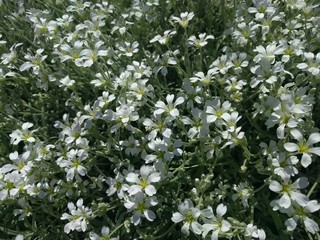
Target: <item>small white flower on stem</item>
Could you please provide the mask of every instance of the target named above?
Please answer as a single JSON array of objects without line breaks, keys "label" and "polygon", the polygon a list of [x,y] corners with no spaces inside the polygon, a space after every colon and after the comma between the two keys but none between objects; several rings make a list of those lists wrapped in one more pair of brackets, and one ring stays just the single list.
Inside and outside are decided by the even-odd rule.
[{"label": "small white flower on stem", "polygon": [[282,195],[280,199],[276,200],[278,206],[282,208],[287,209],[292,205],[292,200],[301,206],[305,206],[306,205],[308,201],[308,197],[302,193],[299,192],[300,189],[302,189],[306,188],[309,184],[308,179],[304,177],[300,177],[293,183],[292,184],[290,178],[286,176],[283,180],[283,181],[284,182],[280,183],[279,182],[274,180],[270,182],[269,189],[274,192],[278,193]]},{"label": "small white flower on stem", "polygon": [[155,213],[148,208],[154,206],[158,204],[158,202],[155,196],[151,197],[145,197],[144,193],[142,192],[138,192],[132,199],[130,198],[125,199],[126,201],[124,205],[128,210],[129,211],[134,211],[134,215],[131,217],[131,221],[134,225],[138,225],[141,221],[141,217],[145,217],[148,221],[153,221],[156,217]]},{"label": "small white flower on stem", "polygon": [[168,30],[166,31],[165,31],[163,36],[160,35],[156,35],[152,40],[151,38],[150,43],[157,42],[158,42],[162,45],[164,45],[168,44],[169,41],[171,37],[177,33],[175,30]]},{"label": "small white flower on stem", "polygon": [[156,188],[151,184],[154,183],[159,182],[161,178],[159,172],[156,172],[154,168],[150,166],[143,165],[140,169],[140,175],[141,177],[139,179],[139,175],[135,173],[128,173],[126,180],[131,183],[136,183],[129,187],[128,192],[130,196],[138,193],[143,191],[149,196],[153,196],[156,192]]},{"label": "small white flower on stem", "polygon": [[311,164],[312,160],[311,156],[314,154],[320,156],[320,147],[312,147],[313,144],[320,142],[320,133],[311,133],[311,134],[306,142],[301,132],[297,129],[292,129],[290,132],[294,139],[298,140],[298,144],[290,142],[284,144],[284,148],[289,152],[293,152],[295,153],[302,154],[301,163],[302,166],[306,168],[307,167]]},{"label": "small white flower on stem", "polygon": [[76,204],[76,206],[71,202],[68,203],[68,208],[71,214],[65,213],[64,212],[60,220],[67,220],[70,222],[65,225],[64,230],[65,233],[69,234],[70,232],[75,230],[79,232],[81,231],[84,232],[87,230],[88,219],[91,216],[92,212],[90,208],[84,206],[83,203],[83,199],[79,199]]},{"label": "small white flower on stem", "polygon": [[219,238],[219,234],[224,233],[230,230],[231,226],[230,222],[229,221],[222,219],[223,215],[225,215],[227,211],[227,207],[223,204],[222,203],[217,206],[216,211],[216,216],[213,212],[213,210],[210,206],[206,209],[202,210],[202,214],[203,220],[205,224],[201,226],[203,227],[203,231],[202,236],[205,237],[208,233],[208,232],[212,231],[211,240],[216,240]]},{"label": "small white flower on stem", "polygon": [[194,17],[194,13],[193,12],[189,13],[187,12],[185,12],[180,14],[180,18],[178,17],[172,16],[171,18],[174,22],[179,23],[179,25],[183,28],[187,28],[188,24],[189,26],[189,21]]},{"label": "small white flower on stem", "polygon": [[293,206],[290,210],[289,213],[292,217],[286,220],[285,223],[286,226],[288,231],[294,231],[296,227],[299,221],[299,220],[304,223],[305,229],[309,232],[315,235],[318,231],[319,233],[319,228],[318,224],[314,220],[309,217],[310,213],[317,212],[320,208],[320,204],[315,200],[311,200],[313,201],[308,201],[306,205],[304,206],[300,206],[296,204],[293,204]]},{"label": "small white flower on stem", "polygon": [[202,33],[200,34],[199,35],[199,39],[196,38],[196,36],[193,36],[189,37],[188,41],[190,45],[192,45],[197,48],[199,49],[203,47],[209,43],[207,41],[210,39],[214,39],[214,36],[212,35],[206,35],[206,33]]},{"label": "small white flower on stem", "polygon": [[185,201],[178,206],[179,212],[177,212],[173,213],[171,220],[175,223],[183,222],[184,223],[181,229],[182,233],[188,235],[190,234],[190,230],[196,234],[199,235],[202,233],[203,229],[202,224],[198,223],[198,219],[201,215],[201,211],[193,205],[192,201],[189,199],[185,199]]},{"label": "small white flower on stem", "polygon": [[33,142],[35,142],[35,138],[31,135],[38,130],[34,130],[30,131],[29,128],[33,127],[33,124],[28,122],[22,124],[22,129],[20,130],[16,130],[12,132],[9,136],[11,137],[11,144],[15,145],[19,144],[20,141]]},{"label": "small white flower on stem", "polygon": [[94,232],[90,232],[89,235],[90,240],[116,240],[120,239],[118,237],[114,238],[112,238],[110,234],[110,230],[109,227],[103,226],[101,230],[101,235],[102,235],[101,237],[97,234]]},{"label": "small white flower on stem", "polygon": [[178,97],[175,102],[173,102],[174,96],[174,94],[168,94],[166,97],[167,104],[166,104],[162,101],[157,101],[157,103],[155,105],[158,109],[153,113],[157,114],[161,114],[165,112],[172,116],[172,117],[176,117],[179,116],[179,111],[176,107],[184,102],[184,98],[182,97]]},{"label": "small white flower on stem", "polygon": [[264,230],[262,229],[258,229],[257,226],[254,225],[250,223],[250,224],[247,225],[244,235],[247,237],[259,238],[257,239],[261,240],[265,240],[266,238],[266,234]]}]

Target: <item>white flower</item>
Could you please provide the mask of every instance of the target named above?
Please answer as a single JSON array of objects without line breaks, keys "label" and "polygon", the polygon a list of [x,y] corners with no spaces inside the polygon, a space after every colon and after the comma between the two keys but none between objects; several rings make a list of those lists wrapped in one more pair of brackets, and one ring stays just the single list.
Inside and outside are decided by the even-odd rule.
[{"label": "white flower", "polygon": [[119,45],[118,44],[118,48],[125,56],[129,57],[132,57],[134,53],[136,53],[140,50],[138,49],[139,43],[136,41],[132,43],[132,44],[128,42],[124,42]]},{"label": "white flower", "polygon": [[127,181],[131,183],[135,183],[136,184],[130,186],[128,190],[129,195],[134,195],[138,193],[139,192],[144,191],[148,196],[152,196],[157,193],[156,192],[156,188],[151,184],[154,183],[159,182],[161,178],[159,172],[156,172],[154,168],[150,166],[143,165],[140,169],[140,174],[141,178],[139,178],[139,175],[135,173],[128,173],[126,180]]},{"label": "white flower", "polygon": [[99,41],[94,44],[94,49],[85,49],[80,52],[80,55],[81,59],[83,62],[82,66],[84,67],[88,67],[92,66],[93,63],[98,61],[98,57],[102,57],[110,55],[110,51],[101,46],[104,44],[102,41]]},{"label": "white flower", "polygon": [[301,9],[305,7],[306,7],[306,3],[305,0],[287,0],[287,6],[294,9],[297,8],[297,9]]},{"label": "white flower", "polygon": [[120,105],[120,106],[116,108],[116,113],[111,110],[107,110],[105,116],[106,120],[110,120],[118,122],[117,123],[111,127],[111,133],[112,133],[116,132],[119,128],[124,127],[131,131],[134,131],[134,129],[130,122],[136,121],[140,118],[134,107],[129,105],[123,104]]},{"label": "white flower", "polygon": [[283,180],[283,181],[284,182],[280,183],[279,182],[274,180],[270,182],[269,189],[274,192],[278,193],[282,195],[280,199],[276,200],[277,205],[281,207],[281,208],[288,209],[292,204],[292,200],[301,206],[305,206],[306,205],[308,201],[308,197],[305,195],[299,192],[300,189],[306,188],[309,184],[308,179],[305,177],[301,177],[297,179],[294,183],[291,183],[290,178],[286,176]]},{"label": "white flower", "polygon": [[179,116],[179,111],[176,107],[184,102],[184,98],[179,96],[173,104],[174,94],[168,94],[166,97],[167,105],[162,101],[157,101],[157,103],[155,105],[158,109],[153,112],[156,114],[161,114],[165,112],[169,114],[173,117],[175,117]]},{"label": "white flower", "polygon": [[306,71],[310,72],[311,74],[315,76],[320,75],[320,53],[317,53],[317,55],[313,55],[315,54],[311,52],[308,52],[304,53],[304,56],[307,61],[307,63],[299,63],[297,66],[298,68],[303,70]]},{"label": "white flower", "polygon": [[114,34],[117,30],[122,35],[127,31],[128,25],[133,25],[134,23],[126,20],[130,15],[126,13],[122,13],[119,17],[120,17],[120,19],[116,19],[111,22],[112,26],[113,24],[114,26],[111,30],[111,34]]},{"label": "white flower", "polygon": [[91,216],[92,212],[90,208],[83,206],[83,198],[82,200],[81,198],[77,201],[76,206],[71,202],[68,203],[68,208],[71,214],[71,215],[67,213],[63,213],[61,220],[67,220],[70,222],[65,225],[64,230],[65,233],[69,234],[70,232],[75,230],[81,232],[79,231],[85,232],[87,229],[88,220]]},{"label": "white flower", "polygon": [[219,98],[216,98],[212,101],[210,101],[206,102],[206,106],[207,120],[208,123],[213,123],[213,122],[217,125],[221,125],[223,124],[222,119],[227,113],[228,111],[231,107],[231,103],[228,101],[223,102],[221,106],[221,102]]},{"label": "white flower", "polygon": [[33,142],[35,142],[35,138],[31,135],[38,130],[34,130],[30,131],[29,128],[33,127],[33,124],[28,122],[22,124],[22,129],[20,130],[16,130],[12,132],[9,136],[11,137],[11,139],[10,143],[14,145],[20,144],[19,143],[20,141]]},{"label": "white flower", "polygon": [[186,99],[186,105],[188,109],[190,109],[194,108],[194,103],[202,104],[204,102],[202,94],[203,90],[203,87],[201,86],[193,86],[189,79],[185,79],[184,78],[182,87],[186,95],[185,97]]},{"label": "white flower", "polygon": [[256,34],[257,25],[253,22],[252,21],[248,24],[245,22],[239,22],[241,23],[237,24],[237,28],[234,30],[232,34],[233,36],[237,41],[236,40],[237,44],[238,44],[243,47],[243,46],[247,45],[248,41],[253,38]]},{"label": "white flower", "polygon": [[114,100],[115,100],[116,97],[112,94],[108,93],[110,92],[104,91],[102,92],[102,96],[98,97],[99,103],[100,108],[108,107],[109,103],[110,103]]},{"label": "white flower", "polygon": [[92,127],[92,120],[97,119],[101,119],[99,118],[103,115],[101,111],[100,104],[99,100],[96,100],[93,105],[92,107],[89,105],[85,105],[84,108],[85,113],[82,114],[79,119],[79,123],[82,124],[84,121],[85,123],[85,128],[87,129]]},{"label": "white flower", "polygon": [[[180,148],[182,145],[182,140],[178,139],[173,142],[172,142],[170,138],[166,138],[160,139],[161,138],[156,138],[151,140],[148,144],[148,147],[155,153],[146,155],[142,158],[147,162],[145,163],[150,163],[156,161],[159,163],[163,160],[167,160],[168,161],[174,158],[174,156],[181,156],[183,152]],[[154,166],[158,167],[156,163],[156,165]],[[156,169],[159,170],[158,168]]]},{"label": "white flower", "polygon": [[10,49],[10,53],[5,53],[1,55],[2,62],[0,63],[6,65],[14,63],[18,60],[17,55],[17,50],[16,48],[24,44],[21,43],[17,43],[13,45]]},{"label": "white flower", "polygon": [[166,31],[165,31],[163,36],[160,35],[156,35],[152,40],[151,38],[150,43],[156,42],[156,41],[163,45],[169,44],[168,43],[171,37],[177,33],[175,30],[168,30]]},{"label": "white flower", "polygon": [[14,152],[9,154],[9,157],[13,164],[7,164],[3,165],[0,169],[2,173],[7,174],[5,173],[9,172],[13,170],[22,173],[23,175],[27,175],[28,171],[29,173],[33,165],[32,160],[31,162],[29,158],[31,154],[31,152],[29,151],[27,151],[20,155],[19,155],[17,151]]},{"label": "white flower", "polygon": [[125,201],[126,201],[124,204],[128,211],[134,211],[134,213],[132,217],[131,216],[131,221],[134,225],[138,225],[141,221],[141,217],[145,217],[148,221],[153,221],[156,217],[155,213],[149,209],[147,208],[157,205],[158,201],[157,201],[156,197],[146,197],[145,199],[145,196],[143,192],[138,192],[132,199],[130,198],[126,198]]},{"label": "white flower", "polygon": [[66,9],[66,11],[71,12],[77,12],[78,14],[82,14],[85,9],[90,7],[91,3],[89,2],[83,2],[83,0],[68,0],[73,3],[71,4],[73,5],[69,5]]},{"label": "white flower", "polygon": [[177,55],[180,53],[179,50],[174,50],[176,51],[168,51],[160,55],[158,55],[154,56],[154,62],[155,67],[153,68],[153,72],[157,73],[160,71],[163,76],[166,76],[168,73],[168,69],[167,67],[171,65],[172,66],[177,64]]},{"label": "white flower", "polygon": [[24,190],[26,189],[26,185],[24,181],[24,177],[16,171],[10,173],[6,173],[3,178],[2,176],[2,172],[0,172],[0,201],[10,198],[15,199],[19,197],[19,192]]},{"label": "white flower", "polygon": [[92,80],[90,83],[94,85],[96,87],[107,87],[109,86],[111,81],[110,80],[110,76],[111,72],[110,71],[106,71],[102,73],[99,73],[95,74],[96,79]]},{"label": "white flower", "polygon": [[268,104],[273,107],[274,111],[270,115],[269,113],[269,118],[266,122],[267,128],[271,128],[277,124],[280,124],[279,125],[276,131],[277,132],[277,136],[279,139],[283,139],[285,135],[285,127],[292,128],[296,128],[301,120],[298,116],[295,116],[298,114],[294,114],[295,108],[294,104],[292,103],[282,102],[275,99],[268,99]]},{"label": "white flower", "polygon": [[18,234],[15,238],[15,240],[24,240],[24,235],[20,234]]},{"label": "white flower", "polygon": [[245,138],[244,133],[245,132],[241,131],[241,127],[236,127],[233,132],[231,132],[228,130],[221,132],[221,136],[226,140],[227,140],[221,148],[222,149],[228,146],[231,148],[232,148],[237,145],[241,144],[241,143]]},{"label": "white flower", "polygon": [[296,165],[299,161],[297,157],[295,156],[286,157],[286,155],[282,152],[272,159],[272,164],[274,168],[274,173],[278,175],[283,179],[290,177],[288,176],[293,176],[297,174],[298,172],[297,168],[293,165]]},{"label": "white flower", "polygon": [[67,153],[67,160],[65,159],[61,159],[57,160],[57,164],[62,168],[64,168],[67,173],[67,182],[72,181],[75,176],[78,177],[80,176],[78,175],[85,176],[87,172],[87,170],[85,167],[81,165],[81,162],[85,160],[88,156],[88,154],[85,150],[81,149],[80,150],[72,149]]},{"label": "white flower", "polygon": [[243,68],[247,67],[249,64],[249,62],[245,59],[247,58],[247,54],[243,52],[239,53],[232,53],[231,58],[231,60],[233,64],[233,68],[236,74],[237,73],[241,73]]},{"label": "white flower", "polygon": [[264,240],[266,239],[266,235],[264,230],[262,229],[258,229],[256,225],[255,227],[254,225],[250,223],[250,224],[247,225],[246,230],[244,234],[247,237],[251,237],[258,238],[260,240]]},{"label": "white flower", "polygon": [[275,43],[273,43],[268,45],[267,46],[266,48],[260,45],[255,48],[254,51],[258,53],[254,58],[253,61],[256,63],[260,62],[262,59],[267,60],[271,63],[274,63],[275,61],[275,56],[278,55],[283,54],[286,47],[278,45]]},{"label": "white flower", "polygon": [[211,83],[214,78],[214,74],[215,75],[218,73],[217,70],[213,69],[209,69],[206,75],[205,76],[203,72],[198,72],[194,74],[195,76],[190,78],[190,82],[194,83],[199,81],[199,82],[205,86],[207,86]]},{"label": "white flower", "polygon": [[317,223],[312,219],[308,217],[311,213],[318,211],[320,208],[320,204],[315,200],[311,200],[313,201],[308,201],[306,205],[305,206],[301,206],[294,204],[293,207],[289,213],[292,217],[286,220],[285,223],[286,226],[288,231],[293,231],[296,227],[298,223],[299,220],[303,222],[305,227],[307,231],[313,234],[316,234],[316,232],[319,232],[319,227]]},{"label": "white flower", "polygon": [[253,0],[254,7],[249,7],[248,10],[249,13],[255,13],[255,18],[256,20],[260,20],[265,17],[265,13],[274,13],[276,10],[276,8],[272,6],[272,1],[270,0]]},{"label": "white flower", "polygon": [[83,46],[84,42],[78,40],[73,43],[73,46],[71,46],[67,44],[62,44],[60,47],[60,48],[62,52],[59,52],[61,62],[64,62],[68,60],[72,60],[75,64],[76,66],[81,67],[83,63],[82,64],[82,59],[80,58],[80,54],[83,48]]},{"label": "white flower", "polygon": [[38,49],[35,56],[33,56],[29,54],[28,53],[25,57],[28,61],[22,64],[19,69],[21,72],[24,71],[28,70],[28,69],[32,68],[34,74],[37,75],[39,74],[40,68],[40,67],[42,63],[47,57],[47,55],[42,55],[42,51],[43,53],[44,49]]},{"label": "white flower", "polygon": [[256,75],[257,76],[254,76],[250,82],[250,86],[253,88],[257,87],[262,81],[263,85],[260,87],[263,92],[269,92],[269,90],[264,84],[264,83],[273,84],[277,82],[278,80],[278,75],[284,71],[283,66],[281,62],[276,62],[275,64],[271,65],[271,64],[268,60],[264,59],[262,59],[259,63],[259,65],[254,66],[250,68],[250,71]]},{"label": "white flower", "polygon": [[147,85],[148,79],[140,79],[135,82],[129,84],[131,85],[129,87],[130,91],[130,95],[132,95],[137,99],[140,101],[145,100],[143,97],[150,96],[152,96],[152,93],[154,89],[152,85],[150,84]]},{"label": "white flower", "polygon": [[188,125],[192,125],[192,127],[188,132],[188,136],[189,138],[200,137],[204,137],[208,136],[209,132],[209,125],[206,120],[207,116],[205,112],[197,108],[193,108],[191,111],[193,119],[191,119],[187,117],[183,117],[182,120],[183,123]]},{"label": "white flower", "polygon": [[214,36],[212,35],[206,35],[206,33],[202,33],[200,34],[199,35],[199,39],[196,38],[196,36],[193,36],[189,37],[188,41],[190,45],[192,45],[197,48],[201,48],[208,44],[207,40],[212,39],[214,39]]},{"label": "white flower", "polygon": [[301,162],[302,166],[306,168],[307,167],[311,164],[312,160],[311,158],[312,154],[316,154],[316,155],[320,156],[320,147],[312,147],[313,144],[320,142],[320,133],[311,133],[311,134],[306,142],[301,132],[297,129],[292,129],[290,132],[294,139],[298,140],[298,144],[289,142],[284,144],[284,148],[289,152],[292,152],[302,154]]},{"label": "white flower", "polygon": [[125,147],[125,152],[127,155],[136,156],[140,151],[140,147],[139,149],[140,144],[138,140],[136,140],[133,136],[129,136],[128,140],[120,141],[119,142],[120,145],[124,147]]},{"label": "white flower", "polygon": [[140,62],[134,61],[133,60],[132,65],[127,65],[127,70],[133,74],[134,79],[138,79],[142,78],[142,76],[150,77],[152,73],[151,68],[152,67],[146,66],[144,62]]},{"label": "white flower", "polygon": [[233,202],[239,198],[240,199],[243,206],[244,207],[249,207],[248,201],[250,197],[251,197],[253,193],[252,194],[252,189],[248,187],[249,186],[245,183],[242,182],[238,185],[234,184],[233,187],[233,188],[236,193],[232,195]]},{"label": "white flower", "polygon": [[237,111],[234,111],[230,113],[232,114],[226,113],[221,116],[221,118],[225,121],[224,124],[226,127],[227,125],[227,131],[234,132],[237,126],[237,122],[241,119],[241,117]]},{"label": "white flower", "polygon": [[189,199],[185,199],[185,201],[178,206],[179,212],[177,212],[173,213],[173,215],[171,219],[174,223],[178,223],[183,221],[184,223],[181,229],[182,233],[189,235],[189,230],[190,230],[196,234],[199,235],[202,233],[203,229],[201,225],[197,221],[201,214],[201,211],[193,205],[192,201]]},{"label": "white flower", "polygon": [[232,61],[230,61],[229,56],[225,55],[223,55],[217,59],[208,67],[214,71],[218,71],[222,74],[226,74],[230,68],[232,68],[234,66]]},{"label": "white flower", "polygon": [[216,240],[219,238],[219,234],[222,233],[229,231],[231,227],[231,225],[228,221],[223,219],[222,217],[227,211],[227,207],[223,204],[222,203],[217,206],[216,211],[216,216],[213,212],[213,210],[210,206],[206,209],[202,210],[202,214],[203,220],[206,224],[202,225],[203,231],[202,236],[205,238],[209,231],[212,231],[211,240]]},{"label": "white flower", "polygon": [[240,93],[240,91],[244,88],[242,87],[247,84],[246,83],[244,80],[239,80],[235,77],[232,77],[226,81],[227,86],[224,88],[227,92],[236,93]]},{"label": "white flower", "polygon": [[66,90],[72,86],[74,85],[75,81],[75,80],[70,79],[69,76],[67,76],[59,80],[59,87],[63,87],[64,89],[65,90]]},{"label": "white flower", "polygon": [[13,214],[14,216],[18,216],[19,214],[18,220],[21,221],[22,221],[27,217],[32,215],[32,208],[28,202],[25,198],[19,198],[17,202],[19,206],[19,209],[14,209]]},{"label": "white flower", "polygon": [[151,131],[148,135],[148,139],[150,140],[155,138],[156,137],[158,132],[162,134],[162,136],[167,137],[165,138],[170,138],[171,134],[172,134],[172,130],[166,126],[173,120],[173,117],[169,116],[162,119],[161,114],[153,114],[153,120],[148,118],[145,118],[143,122],[143,124],[145,127],[147,131]]},{"label": "white flower", "polygon": [[[2,34],[0,34],[0,46],[3,45],[4,45],[8,42],[7,41],[1,40],[2,36]],[[0,2],[0,7],[1,7],[3,3],[2,4],[2,0]]]},{"label": "white flower", "polygon": [[110,234],[110,230],[109,227],[103,226],[101,230],[102,237],[101,235],[101,237],[97,234],[93,232],[90,232],[89,235],[90,240],[118,240],[118,238],[111,238]]},{"label": "white flower", "polygon": [[67,136],[64,140],[66,144],[70,145],[71,144],[75,142],[77,146],[81,146],[81,145],[85,144],[85,138],[81,138],[86,134],[86,131],[80,126],[79,119],[74,119],[74,121],[69,128],[69,126],[66,126],[70,124],[65,125],[60,122],[56,121],[55,126],[58,128],[62,128],[62,132],[63,138],[66,136]]},{"label": "white flower", "polygon": [[117,173],[116,177],[114,179],[110,177],[109,176],[106,180],[106,182],[109,186],[109,187],[106,192],[108,196],[112,196],[116,191],[118,196],[120,199],[123,199],[129,187],[129,185],[125,183],[124,182],[125,178],[121,173]]},{"label": "white flower", "polygon": [[171,18],[174,22],[179,23],[179,25],[183,28],[187,28],[188,25],[190,20],[194,17],[194,13],[192,12],[190,13],[186,12],[185,12],[180,14],[180,18],[178,17],[172,16]]}]

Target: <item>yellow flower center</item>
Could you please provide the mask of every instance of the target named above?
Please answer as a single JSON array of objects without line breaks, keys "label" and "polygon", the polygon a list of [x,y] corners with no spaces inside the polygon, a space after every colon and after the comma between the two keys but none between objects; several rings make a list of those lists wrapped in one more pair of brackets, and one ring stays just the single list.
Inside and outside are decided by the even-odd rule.
[{"label": "yellow flower center", "polygon": [[302,145],[299,146],[299,152],[303,153],[308,151],[308,146],[302,144]]},{"label": "yellow flower center", "polygon": [[186,215],[185,220],[188,222],[193,222],[194,218],[191,212],[190,212]]}]

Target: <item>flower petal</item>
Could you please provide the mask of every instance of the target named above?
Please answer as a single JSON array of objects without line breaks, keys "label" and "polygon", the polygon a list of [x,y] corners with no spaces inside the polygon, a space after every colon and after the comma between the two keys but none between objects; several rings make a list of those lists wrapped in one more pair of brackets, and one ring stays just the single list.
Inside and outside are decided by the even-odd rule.
[{"label": "flower petal", "polygon": [[294,152],[299,150],[299,146],[297,144],[289,142],[290,143],[286,143],[285,142],[284,147],[288,152]]},{"label": "flower petal", "polygon": [[175,213],[173,213],[173,215],[171,219],[172,221],[176,223],[180,222],[184,220],[184,217],[181,213],[177,212]]},{"label": "flower petal", "polygon": [[202,225],[197,222],[192,222],[191,225],[191,229],[194,233],[199,235],[201,234],[203,230]]}]

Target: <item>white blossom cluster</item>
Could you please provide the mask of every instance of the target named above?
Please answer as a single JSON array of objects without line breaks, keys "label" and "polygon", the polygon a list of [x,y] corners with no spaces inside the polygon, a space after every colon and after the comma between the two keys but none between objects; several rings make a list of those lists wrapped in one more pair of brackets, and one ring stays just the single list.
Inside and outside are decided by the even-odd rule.
[{"label": "white blossom cluster", "polygon": [[311,0],[282,0],[186,1],[137,0],[125,1],[86,0],[0,1],[0,144],[0,235],[12,239],[86,239],[90,240],[145,239],[320,239],[319,195],[320,167],[320,5]]}]

